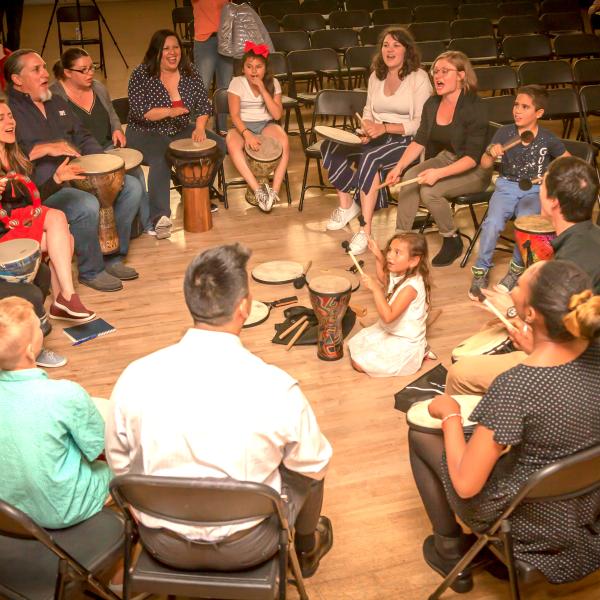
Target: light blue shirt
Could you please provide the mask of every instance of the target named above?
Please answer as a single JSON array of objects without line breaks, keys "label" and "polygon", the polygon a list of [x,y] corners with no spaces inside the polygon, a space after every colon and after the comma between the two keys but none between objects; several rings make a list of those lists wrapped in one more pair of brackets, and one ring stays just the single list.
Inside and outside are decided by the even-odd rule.
[{"label": "light blue shirt", "polygon": [[50,528],[62,528],[81,522],[101,510],[108,495],[108,486],[112,474],[106,462],[94,461],[104,449],[104,423],[88,394],[79,384],[66,380],[51,380],[43,370],[35,368],[13,371],[0,371],[0,498],[22,510],[42,526]]}]

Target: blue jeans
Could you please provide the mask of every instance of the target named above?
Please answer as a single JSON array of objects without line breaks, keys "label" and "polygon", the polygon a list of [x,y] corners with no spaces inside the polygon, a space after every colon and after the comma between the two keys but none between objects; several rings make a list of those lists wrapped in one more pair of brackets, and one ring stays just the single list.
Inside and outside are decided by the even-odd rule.
[{"label": "blue jeans", "polygon": [[[217,36],[213,36],[202,42],[198,41],[194,41],[194,63],[201,76],[203,82],[208,94],[216,71],[216,87],[227,89],[232,78],[233,74],[233,59],[219,54],[217,50]],[[227,130],[227,118],[225,114],[219,117],[218,130],[223,131]]]},{"label": "blue jeans", "polygon": [[[535,214],[539,214],[541,210],[539,196],[539,185],[535,185],[529,190],[525,191],[520,189],[518,182],[510,181],[500,176],[495,183],[495,191],[490,200],[487,215],[483,223],[479,243],[479,251],[475,267],[489,270],[493,265],[492,261],[493,255],[498,238],[510,218]],[[518,265],[523,266],[523,262],[518,248],[515,246],[512,260]]]},{"label": "blue jeans", "polygon": [[[148,187],[150,210],[150,221],[155,224],[161,216],[171,217],[170,204],[170,194],[171,164],[166,156],[169,144],[176,139],[190,138],[195,128],[194,124],[189,126],[172,137],[155,132],[139,131],[129,127],[127,131],[128,145],[142,152],[145,164],[149,166]],[[207,137],[216,141],[223,154],[227,153],[224,139],[211,131],[206,130]]]},{"label": "blue jeans", "polygon": [[45,200],[44,204],[50,207],[58,209],[65,213],[74,239],[80,279],[91,280],[105,269],[105,259],[109,263],[119,261],[128,254],[131,232],[131,224],[140,207],[142,191],[139,181],[133,177],[126,175],[124,187],[118,195],[114,205],[115,216],[120,246],[119,253],[104,257],[101,251],[98,234],[99,208],[99,203],[96,197],[90,193],[69,187],[64,187],[60,190]]}]

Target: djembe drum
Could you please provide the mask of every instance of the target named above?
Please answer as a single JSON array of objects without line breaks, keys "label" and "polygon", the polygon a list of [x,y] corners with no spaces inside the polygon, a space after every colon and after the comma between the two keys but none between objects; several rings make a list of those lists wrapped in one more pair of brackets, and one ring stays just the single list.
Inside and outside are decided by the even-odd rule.
[{"label": "djembe drum", "polygon": [[[253,150],[246,145],[244,146],[247,164],[254,175],[259,185],[263,184],[268,184],[270,175],[276,167],[282,155],[283,151],[281,143],[276,139],[259,134],[255,136],[260,140],[261,144],[257,150]],[[245,198],[247,202],[255,206],[257,205],[254,193],[249,186],[246,189]]]},{"label": "djembe drum", "polygon": [[36,240],[23,238],[21,239],[15,239],[0,243],[0,278],[11,283],[31,283],[35,278],[40,265],[41,253],[40,246]]},{"label": "djembe drum", "polygon": [[97,198],[100,205],[99,214],[99,240],[102,254],[111,254],[117,252],[120,246],[113,207],[114,203],[124,184],[125,166],[123,159],[117,156],[106,154],[90,154],[73,159],[70,163],[81,167],[86,178],[82,180],[72,180],[71,183],[74,187],[92,194]]},{"label": "djembe drum", "polygon": [[310,300],[315,314],[318,320],[317,335],[317,355],[319,359],[329,361],[340,360],[343,356],[343,341],[342,320],[347,309],[351,294],[351,283],[347,278],[334,275],[313,277],[308,285]]},{"label": "djembe drum", "polygon": [[469,337],[459,344],[452,352],[451,358],[453,363],[466,356],[476,356],[502,354],[510,352],[514,350],[505,326],[501,323],[485,329]]},{"label": "djembe drum", "polygon": [[[443,435],[441,420],[433,417],[429,414],[429,409],[432,399],[415,402],[406,413],[406,419],[409,427],[417,431],[439,435]],[[463,418],[463,428],[465,432],[470,433],[474,430],[476,423],[469,421],[469,417],[481,400],[481,396],[471,395],[453,395],[452,397],[457,401],[460,406],[460,411]]]},{"label": "djembe drum", "polygon": [[141,165],[143,158],[143,154],[139,151],[133,148],[127,148],[120,147],[116,148],[107,149],[105,153],[121,158],[124,162],[126,172],[129,172]]},{"label": "djembe drum", "polygon": [[220,164],[223,156],[216,142],[210,138],[200,142],[196,142],[189,138],[172,141],[169,145],[168,156],[172,163],[183,189],[184,230],[193,233],[209,231],[212,227],[212,218],[209,195],[209,187]]},{"label": "djembe drum", "polygon": [[534,262],[551,259],[554,253],[551,242],[556,236],[553,225],[550,220],[542,215],[530,215],[517,218],[514,223],[515,235],[515,239],[523,260],[523,264],[527,267],[531,266]]}]

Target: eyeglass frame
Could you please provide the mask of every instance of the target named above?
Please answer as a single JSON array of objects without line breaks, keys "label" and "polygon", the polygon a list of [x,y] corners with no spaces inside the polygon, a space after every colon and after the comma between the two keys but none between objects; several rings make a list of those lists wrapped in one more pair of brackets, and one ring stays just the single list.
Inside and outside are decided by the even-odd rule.
[{"label": "eyeglass frame", "polygon": [[451,69],[444,67],[441,68],[432,70],[432,75],[435,76],[439,74],[440,72],[444,77],[450,72],[459,72],[459,70],[455,68],[456,69]]},{"label": "eyeglass frame", "polygon": [[86,67],[82,69],[69,68],[65,68],[65,70],[73,71],[82,74],[94,73],[99,68],[94,65],[90,66],[92,67]]}]

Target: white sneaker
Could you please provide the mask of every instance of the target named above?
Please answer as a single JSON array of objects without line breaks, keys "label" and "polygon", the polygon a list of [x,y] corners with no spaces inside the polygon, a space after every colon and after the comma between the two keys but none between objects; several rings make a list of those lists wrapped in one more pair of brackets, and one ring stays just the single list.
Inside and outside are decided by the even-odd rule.
[{"label": "white sneaker", "polygon": [[277,192],[271,188],[269,188],[269,195],[272,202],[272,206],[275,204],[280,202],[280,199]]},{"label": "white sneaker", "polygon": [[255,196],[259,209],[264,212],[270,212],[273,206],[273,198],[271,193],[272,191],[269,186],[265,184],[261,184],[255,192]]},{"label": "white sneaker", "polygon": [[370,236],[368,235],[361,229],[358,233],[354,234],[350,242],[349,250],[352,254],[357,255],[364,253],[367,249]]},{"label": "white sneaker", "polygon": [[166,216],[162,216],[158,221],[155,226],[155,233],[157,239],[164,239],[170,237],[171,233],[172,223],[170,219]]},{"label": "white sneaker", "polygon": [[339,230],[346,226],[350,221],[360,213],[360,206],[355,202],[353,202],[350,208],[345,209],[341,207],[337,207],[332,213],[330,218],[326,226],[326,230]]}]

